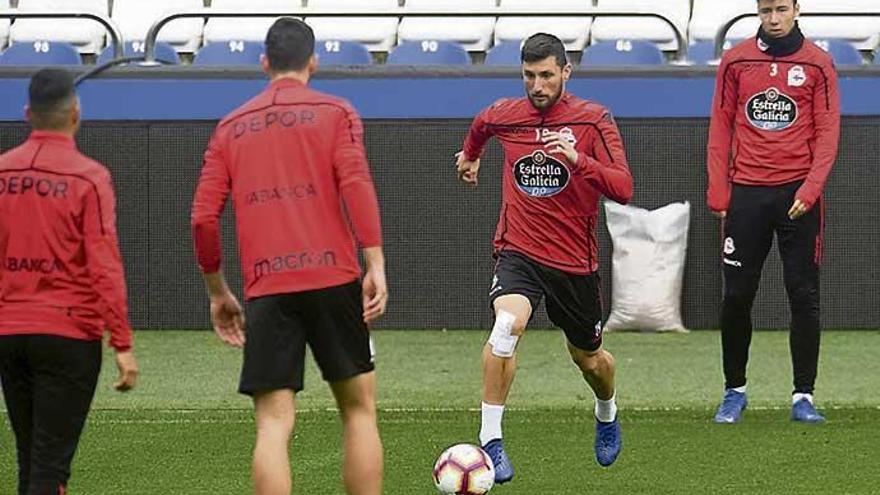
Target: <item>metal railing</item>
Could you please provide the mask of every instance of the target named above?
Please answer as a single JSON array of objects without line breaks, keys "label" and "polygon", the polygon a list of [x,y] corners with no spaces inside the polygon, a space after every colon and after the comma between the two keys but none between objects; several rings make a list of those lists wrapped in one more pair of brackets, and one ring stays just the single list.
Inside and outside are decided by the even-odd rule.
[{"label": "metal railing", "polygon": [[603,10],[599,9],[567,10],[537,13],[533,10],[468,10],[463,12],[446,10],[408,10],[406,7],[378,12],[374,10],[332,10],[326,9],[316,10],[302,9],[298,11],[271,11],[249,12],[220,11],[208,9],[190,11],[170,12],[153,24],[148,31],[144,43],[144,65],[156,64],[155,47],[159,31],[168,23],[176,19],[191,18],[253,18],[286,16],[301,17],[447,17],[451,18],[472,17],[512,17],[516,16],[535,17],[572,17],[576,16],[595,17],[649,17],[661,19],[673,29],[678,45],[674,61],[683,62],[687,59],[687,42],[686,35],[666,14],[637,10]]},{"label": "metal railing", "polygon": [[109,33],[114,51],[114,58],[121,58],[124,54],[124,42],[122,38],[121,32],[116,24],[108,18],[99,14],[80,12],[43,12],[21,11],[14,9],[0,10],[0,19],[5,18],[12,20],[19,18],[25,18],[62,19],[66,18],[75,19],[89,19],[97,22],[103,25]]},{"label": "metal railing", "polygon": [[[746,13],[740,14],[732,18],[720,27],[715,37],[714,44],[715,42],[714,51],[716,59],[721,57],[723,51],[723,47],[727,33],[735,23],[744,18],[759,17],[757,12]],[[880,12],[837,12],[826,11],[822,12],[800,12],[799,17],[828,17],[832,16],[837,17],[880,17]]]}]

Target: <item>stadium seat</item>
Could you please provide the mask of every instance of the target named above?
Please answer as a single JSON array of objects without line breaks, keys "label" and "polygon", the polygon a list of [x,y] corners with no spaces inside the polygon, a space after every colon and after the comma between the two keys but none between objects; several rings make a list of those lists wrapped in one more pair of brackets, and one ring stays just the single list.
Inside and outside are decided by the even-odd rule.
[{"label": "stadium seat", "polygon": [[193,65],[256,65],[260,63],[260,57],[264,52],[264,45],[262,41],[231,40],[214,42],[205,45],[196,52],[193,61]]},{"label": "stadium seat", "polygon": [[[125,41],[140,41],[144,39],[150,27],[167,13],[176,11],[193,10],[199,10],[203,8],[203,0],[113,0],[112,18],[118,25]],[[180,52],[193,53],[201,43],[204,19],[178,19],[167,24],[159,31],[158,40],[168,43]]]},{"label": "stadium seat", "polygon": [[493,66],[508,65],[518,66],[521,65],[521,53],[522,41],[507,41],[497,44],[488,51],[484,64]]},{"label": "stadium seat", "polygon": [[[591,32],[591,42],[613,41],[619,39],[645,40],[653,42],[662,50],[667,51],[676,50],[678,46],[675,34],[671,27],[664,21],[658,18],[646,17],[601,17],[597,16],[593,22]],[[600,7],[604,10],[630,10],[637,9],[646,11],[667,14],[682,33],[687,34],[688,21],[690,17],[690,0],[601,0]]]},{"label": "stadium seat", "polygon": [[657,46],[650,42],[639,40],[618,40],[613,42],[602,42],[588,46],[583,52],[581,65],[659,65],[665,63],[664,56]]},{"label": "stadium seat", "polygon": [[387,65],[461,65],[470,64],[471,60],[466,50],[460,45],[454,42],[430,40],[412,41],[402,43],[389,53],[387,60]]},{"label": "stadium seat", "polygon": [[[157,60],[167,64],[180,64],[179,56],[176,51],[170,44],[162,42],[157,42],[155,51]],[[143,56],[145,52],[144,43],[139,41],[126,41],[124,44],[124,57],[134,57]],[[100,54],[97,61],[98,65],[111,61],[114,57],[113,46],[107,46]]]},{"label": "stadium seat", "polygon": [[[752,0],[694,0],[693,11],[689,26],[689,37],[692,42],[714,40],[717,33],[724,23],[740,14],[757,12],[756,2]],[[745,39],[756,35],[760,23],[756,16],[738,20],[728,32],[727,39]]]},{"label": "stadium seat", "polygon": [[[398,34],[400,42],[426,40],[450,41],[458,43],[468,51],[487,51],[491,43],[496,17],[483,17],[463,16],[453,19],[442,17],[408,17],[404,16],[400,23]],[[406,0],[406,8],[412,10],[438,10],[454,12],[467,12],[468,10],[497,11],[495,0]]]},{"label": "stadium seat", "polygon": [[[10,25],[10,21],[7,19],[0,19],[0,49],[4,48],[8,42]],[[0,10],[8,9],[10,5],[8,0],[0,0]]]},{"label": "stadium seat", "polygon": [[355,41],[329,40],[317,40],[315,47],[315,51],[319,59],[319,64],[324,65],[368,65],[372,63],[372,57],[367,47]]},{"label": "stadium seat", "polygon": [[[254,41],[264,41],[269,28],[277,18],[269,17],[261,18],[209,18],[205,24],[203,37],[205,45],[231,40]],[[211,0],[211,10],[238,11],[274,11],[294,13],[302,10],[300,0]]]},{"label": "stadium seat", "polygon": [[[858,50],[872,50],[877,47],[880,42],[880,17],[876,17],[802,16],[799,22],[806,37],[813,39],[838,39],[845,40],[853,44]],[[880,12],[880,4],[875,0],[799,0],[802,13],[832,11],[849,13],[868,12]]]},{"label": "stadium seat", "polygon": [[[705,40],[691,43],[688,48],[688,60],[695,65],[718,65],[721,59],[715,57],[715,42],[711,40]],[[727,50],[737,43],[733,41],[726,41],[723,46],[723,50]]]},{"label": "stadium seat", "polygon": [[[98,22],[87,19],[17,19],[13,24],[10,31],[10,39],[11,43],[45,40],[69,43],[76,47],[80,53],[97,53],[104,45],[106,28]],[[18,5],[19,10],[54,12],[64,11],[69,12],[87,12],[108,16],[108,5],[106,0],[19,0]]]},{"label": "stadium seat", "polygon": [[[364,45],[372,52],[387,52],[396,44],[399,20],[397,16],[357,17],[309,17],[306,10],[306,21],[314,30],[316,39],[350,41],[355,41]],[[398,8],[398,0],[309,0],[307,8],[324,10],[337,9],[367,9],[380,14],[384,11],[390,11]]]},{"label": "stadium seat", "polygon": [[82,61],[79,52],[72,45],[61,42],[35,41],[31,42],[15,43],[9,46],[0,56],[0,65],[33,65],[37,66],[58,65],[81,65]]},{"label": "stadium seat", "polygon": [[[505,41],[517,41],[525,39],[537,32],[547,32],[560,38],[568,51],[582,51],[588,40],[591,25],[593,21],[593,17],[541,17],[538,13],[536,16],[522,17],[499,17],[495,26],[494,39],[496,44]],[[546,11],[556,11],[584,9],[590,7],[590,3],[583,0],[546,0],[541,3],[541,8]],[[533,9],[535,5],[534,0],[501,0],[500,7],[502,13],[505,9],[526,10]]]},{"label": "stadium seat", "polygon": [[831,55],[835,65],[860,65],[864,63],[864,59],[861,54],[852,44],[847,41],[838,39],[817,39],[813,42]]},{"label": "stadium seat", "polygon": [[[0,19],[0,50],[6,47],[6,45],[9,41],[9,19]],[[1,1],[0,3],[0,9],[5,9],[9,5],[4,5]]]}]

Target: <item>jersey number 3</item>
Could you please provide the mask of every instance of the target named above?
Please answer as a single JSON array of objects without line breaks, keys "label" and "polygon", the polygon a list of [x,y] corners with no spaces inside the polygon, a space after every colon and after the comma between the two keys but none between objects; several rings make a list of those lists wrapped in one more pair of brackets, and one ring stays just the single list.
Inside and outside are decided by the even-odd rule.
[{"label": "jersey number 3", "polygon": [[776,63],[771,63],[770,66],[770,76],[776,76],[778,73],[778,64]]}]

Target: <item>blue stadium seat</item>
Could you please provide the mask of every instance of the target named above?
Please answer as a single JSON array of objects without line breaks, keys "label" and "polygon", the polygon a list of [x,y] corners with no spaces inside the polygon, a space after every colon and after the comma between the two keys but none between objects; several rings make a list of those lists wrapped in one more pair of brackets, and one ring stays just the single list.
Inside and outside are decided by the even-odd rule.
[{"label": "blue stadium seat", "polygon": [[863,64],[864,60],[860,52],[849,42],[839,39],[818,39],[813,41],[820,47],[831,55],[836,65],[859,65]]},{"label": "blue stadium seat", "polygon": [[315,51],[319,59],[319,64],[324,65],[368,65],[372,63],[372,57],[365,45],[355,41],[331,40],[318,40],[315,44]]},{"label": "blue stadium seat", "polygon": [[61,42],[36,41],[30,42],[13,43],[7,50],[0,55],[0,65],[82,65],[82,60],[77,49],[69,44]]},{"label": "blue stadium seat", "polygon": [[691,43],[688,47],[688,60],[697,65],[708,65],[712,62],[719,62],[714,53],[714,42],[708,40]]},{"label": "blue stadium seat", "polygon": [[873,64],[876,65],[880,66],[880,49],[879,49],[875,51],[873,55]]},{"label": "blue stadium seat", "polygon": [[496,66],[501,65],[513,65],[517,66],[521,65],[521,51],[522,41],[505,41],[497,44],[487,52],[487,54],[484,64]]},{"label": "blue stadium seat", "polygon": [[[715,46],[714,41],[706,40],[692,43],[688,46],[688,59],[696,65],[717,65],[720,60],[715,58],[714,50]],[[737,44],[740,40],[733,41],[729,40],[724,42],[723,50],[725,51]]]},{"label": "blue stadium seat", "polygon": [[231,40],[227,41],[213,42],[204,46],[196,53],[193,61],[193,65],[256,65],[260,63],[260,57],[264,52],[263,42],[257,41],[247,41]]},{"label": "blue stadium seat", "polygon": [[452,42],[430,40],[412,41],[402,43],[389,53],[386,64],[393,65],[465,65],[471,63],[470,57],[463,47],[456,43]]},{"label": "blue stadium seat", "polygon": [[583,53],[581,65],[659,65],[665,63],[664,56],[658,47],[651,42],[640,40],[618,40],[616,41],[600,42],[586,47]]},{"label": "blue stadium seat", "polygon": [[[174,48],[169,44],[164,42],[157,42],[155,52],[157,60],[167,64],[179,64],[180,60],[178,55]],[[124,57],[135,57],[144,55],[144,43],[141,41],[126,41],[124,44]],[[109,62],[114,58],[114,52],[111,44],[101,52],[96,63],[101,64]]]}]

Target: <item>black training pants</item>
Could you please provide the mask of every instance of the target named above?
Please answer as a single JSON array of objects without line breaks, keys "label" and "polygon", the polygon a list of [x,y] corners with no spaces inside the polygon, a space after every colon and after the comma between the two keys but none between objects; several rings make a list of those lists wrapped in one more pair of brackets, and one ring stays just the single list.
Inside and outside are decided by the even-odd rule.
[{"label": "black training pants", "polygon": [[800,218],[792,220],[787,217],[794,200],[795,194],[802,181],[778,186],[756,186],[734,185],[730,203],[724,223],[723,261],[724,291],[721,315],[723,365],[727,389],[746,385],[746,369],[752,332],[751,310],[758,287],[763,264],[770,249],[775,232],[783,265],[784,281],[791,309],[791,323],[789,336],[795,392],[812,393],[816,377],[820,340],[819,268],[822,246],[822,198]]},{"label": "black training pants", "polygon": [[0,379],[11,425],[15,434],[19,472],[19,495],[57,495],[63,492],[70,475],[71,463],[94,395],[101,364],[101,341],[85,341],[50,335],[13,335],[0,337]]}]

